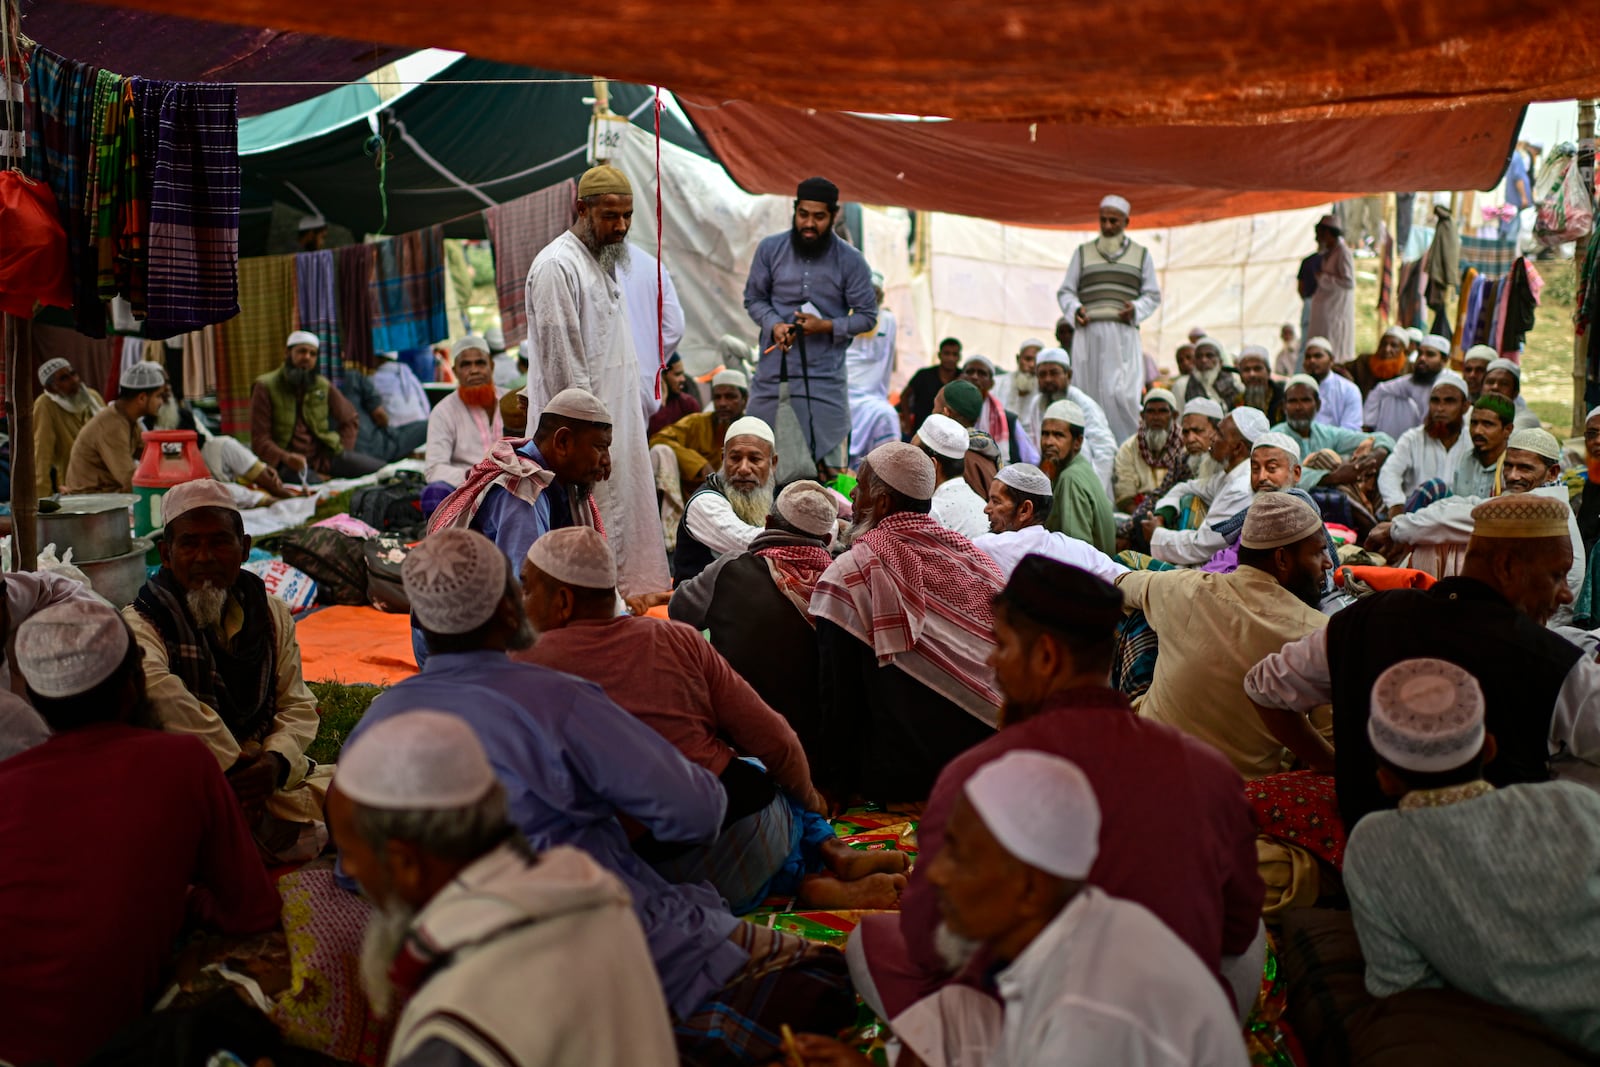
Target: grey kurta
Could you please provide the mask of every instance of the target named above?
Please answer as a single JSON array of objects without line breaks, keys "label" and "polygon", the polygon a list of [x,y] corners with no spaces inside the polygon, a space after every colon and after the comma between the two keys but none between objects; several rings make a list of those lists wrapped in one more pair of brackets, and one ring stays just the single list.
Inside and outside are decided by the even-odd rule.
[{"label": "grey kurta", "polygon": [[[760,351],[772,346],[772,331],[808,302],[833,323],[832,332],[806,336],[806,373],[803,377],[798,343],[787,353],[791,400],[801,428],[811,445],[813,459],[831,454],[843,441],[851,428],[845,355],[853,337],[876,328],[877,304],[866,259],[857,249],[836,237],[819,257],[807,260],[795,252],[788,232],[766,237],[757,247],[745,289],[744,307],[761,330]],[[785,353],[775,350],[760,358],[748,403],[747,412],[773,425],[778,403],[780,370]]]}]

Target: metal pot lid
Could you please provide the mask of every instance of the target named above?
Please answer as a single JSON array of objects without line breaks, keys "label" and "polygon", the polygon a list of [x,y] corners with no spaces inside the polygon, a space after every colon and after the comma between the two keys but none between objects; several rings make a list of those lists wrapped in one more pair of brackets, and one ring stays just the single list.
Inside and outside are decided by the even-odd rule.
[{"label": "metal pot lid", "polygon": [[132,507],[137,501],[137,496],[130,494],[74,494],[58,497],[58,510],[40,513],[40,517],[48,517],[52,515],[80,515],[95,514]]}]

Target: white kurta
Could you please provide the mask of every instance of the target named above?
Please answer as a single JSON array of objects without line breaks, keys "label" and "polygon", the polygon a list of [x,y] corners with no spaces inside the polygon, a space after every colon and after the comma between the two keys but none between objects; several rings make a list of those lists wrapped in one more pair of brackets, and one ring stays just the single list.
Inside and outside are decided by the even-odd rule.
[{"label": "white kurta", "polygon": [[430,404],[426,391],[410,367],[396,360],[385,360],[379,362],[372,375],[372,384],[382,399],[384,407],[389,416],[391,426],[399,426],[427,419],[430,411]]},{"label": "white kurta", "polygon": [[[1157,310],[1161,297],[1152,256],[1147,248],[1143,259],[1141,293],[1134,303],[1134,323],[1105,320],[1092,321],[1076,329],[1072,346],[1073,384],[1095,398],[1105,410],[1115,444],[1137,431],[1145,379],[1145,365],[1138,325]],[[1077,293],[1082,265],[1082,246],[1074,252],[1058,294],[1058,304],[1070,322],[1081,305]]]},{"label": "white kurta", "polygon": [[1412,492],[1424,482],[1435,479],[1452,482],[1462,456],[1471,451],[1470,436],[1464,432],[1459,435],[1454,445],[1448,448],[1439,441],[1427,435],[1425,427],[1419,426],[1403,432],[1397,440],[1395,449],[1380,468],[1377,484],[1383,507],[1403,506]]},{"label": "white kurta", "polygon": [[1355,278],[1353,254],[1340,237],[1333,251],[1324,253],[1316,278],[1317,289],[1310,302],[1310,315],[1306,337],[1325,337],[1332,345],[1335,362],[1342,363],[1355,359],[1354,324],[1355,302]]},{"label": "white kurta", "polygon": [[[452,392],[441,400],[429,415],[425,454],[425,476],[429,482],[443,482],[459,487],[472,467],[486,456],[490,447],[503,435],[501,412],[497,404],[492,413],[468,407],[461,399],[458,393]],[[504,395],[505,389],[496,389],[497,398]]]},{"label": "white kurta", "polygon": [[987,533],[972,539],[975,546],[992,558],[1007,580],[1025,555],[1036,554],[1083,569],[1111,583],[1129,569],[1088,543],[1063,533],[1049,531],[1040,523],[1015,531],[1000,533]]},{"label": "white kurta", "polygon": [[1207,515],[1199,528],[1190,530],[1156,529],[1151,539],[1151,554],[1154,558],[1180,566],[1199,566],[1209,561],[1214,554],[1227,545],[1226,538],[1215,528],[1249,505],[1253,497],[1248,460],[1241,462],[1228,472],[1214,476],[1203,483],[1189,481],[1181,483],[1158,502],[1157,509],[1179,506],[1182,498],[1191,494],[1199,496],[1208,503]]},{"label": "white kurta", "polygon": [[617,558],[620,591],[623,597],[668,590],[671,586],[640,399],[639,366],[619,283],[602,269],[592,253],[569,230],[546,246],[531,265],[525,287],[529,333],[523,349],[530,362],[528,381],[529,425],[535,427],[548,399],[567,387],[588,389],[607,407],[613,418],[610,478],[595,485],[594,493],[609,542]]},{"label": "white kurta", "polygon": [[658,319],[657,258],[636,245],[628,243],[630,268],[622,273],[622,283],[640,376],[640,397],[646,419],[660,408],[660,401],[656,397],[656,380],[663,352],[667,358],[675,352],[685,333],[685,318],[670,272],[663,268],[660,273],[661,312]]},{"label": "white kurta", "polygon": [[967,483],[962,476],[945,480],[933,492],[931,516],[937,523],[970,539],[987,534],[990,528],[985,509],[986,503]]},{"label": "white kurta", "polygon": [[1038,444],[1042,439],[1040,433],[1044,410],[1054,401],[1065,399],[1076,403],[1084,410],[1085,418],[1083,451],[1109,497],[1112,491],[1112,478],[1118,442],[1112,431],[1106,411],[1087,393],[1077,386],[1076,374],[1065,395],[1047,397],[1036,391],[1026,398],[1020,410],[1012,409],[1018,416],[1018,423],[1026,432],[1030,441]]}]

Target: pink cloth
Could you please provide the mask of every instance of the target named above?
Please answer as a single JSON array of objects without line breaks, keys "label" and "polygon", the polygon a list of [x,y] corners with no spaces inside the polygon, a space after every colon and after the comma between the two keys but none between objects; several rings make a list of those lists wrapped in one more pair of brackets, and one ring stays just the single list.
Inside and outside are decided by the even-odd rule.
[{"label": "pink cloth", "polygon": [[[530,439],[506,439],[496,441],[485,458],[472,468],[461,485],[442,501],[429,520],[427,532],[431,533],[454,526],[467,528],[490,488],[497,484],[531,505],[555,479],[555,474],[515,450],[527,444]],[[591,526],[604,534],[604,527],[592,493],[586,500]]]},{"label": "pink cloth", "polygon": [[541,665],[598,683],[611,700],[660,734],[692,762],[720,775],[736,755],[753,755],[762,761],[773,779],[795,798],[805,801],[812,791],[809,763],[794,730],[784,718],[766,704],[696,630],[682,623],[650,617],[619,616],[612,619],[579,621],[541,635],[535,647],[511,655],[514,660]]},{"label": "pink cloth", "polygon": [[567,229],[575,218],[576,183],[570,179],[556,185],[486,209],[484,214],[494,252],[495,279],[505,344],[509,347],[525,342],[527,336],[525,289],[527,275],[534,259],[543,248]]}]

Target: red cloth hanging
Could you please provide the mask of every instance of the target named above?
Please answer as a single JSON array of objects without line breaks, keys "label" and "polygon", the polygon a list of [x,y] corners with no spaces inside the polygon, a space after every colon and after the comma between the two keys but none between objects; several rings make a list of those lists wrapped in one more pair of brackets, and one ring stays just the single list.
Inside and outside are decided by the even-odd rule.
[{"label": "red cloth hanging", "polygon": [[32,319],[36,303],[69,309],[73,303],[72,288],[68,271],[66,234],[59,220],[55,198],[49,188],[15,170],[0,171],[0,310],[24,318]]}]

